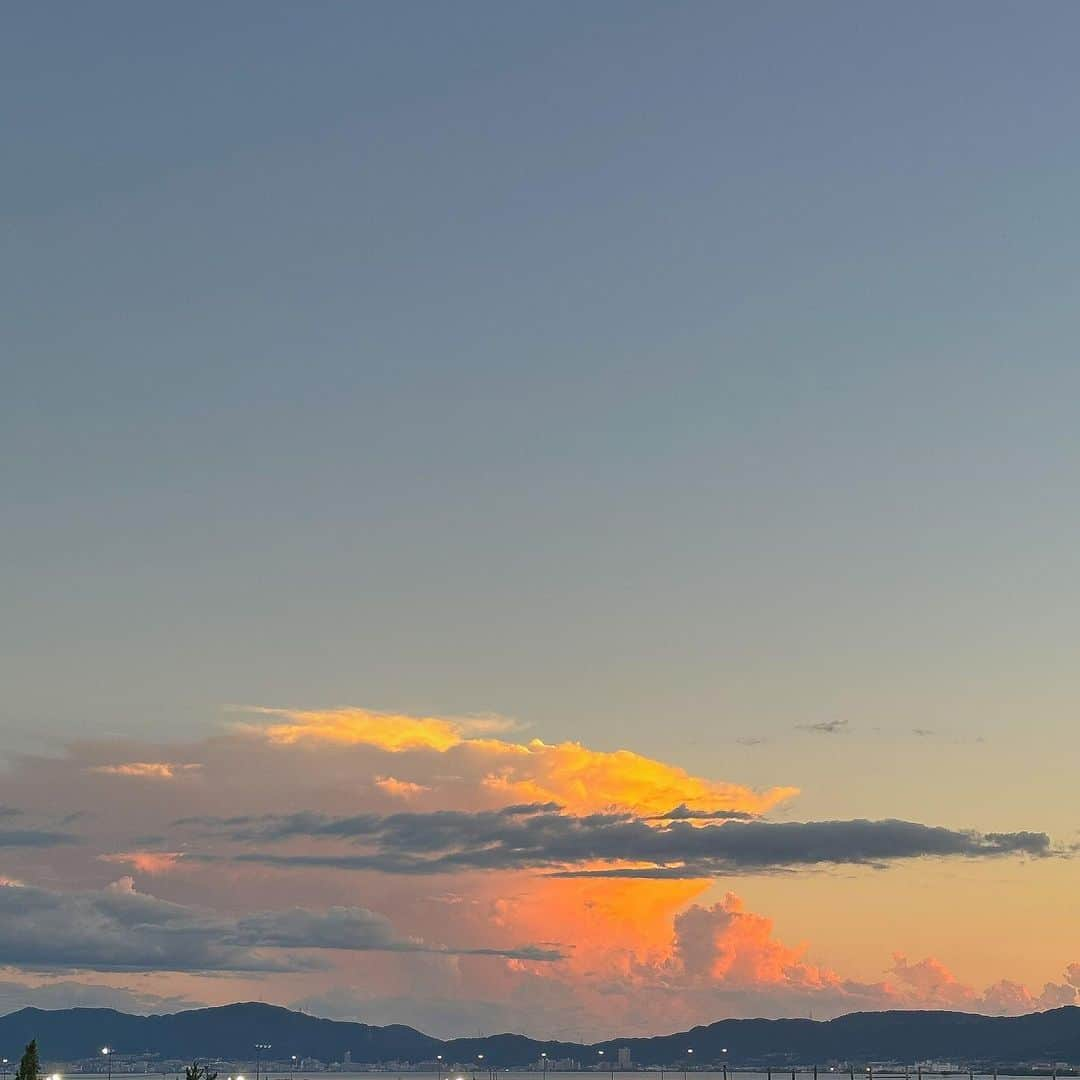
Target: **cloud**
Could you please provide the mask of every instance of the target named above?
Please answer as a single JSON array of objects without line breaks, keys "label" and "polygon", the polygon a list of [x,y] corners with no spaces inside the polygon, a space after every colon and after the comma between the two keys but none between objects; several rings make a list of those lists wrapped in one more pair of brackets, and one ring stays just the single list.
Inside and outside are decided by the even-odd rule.
[{"label": "cloud", "polygon": [[171,851],[132,851],[128,852],[101,854],[97,856],[98,861],[128,866],[135,870],[152,876],[168,872],[174,869],[183,856],[183,852]]},{"label": "cloud", "polygon": [[374,780],[375,786],[389,795],[407,800],[417,795],[432,789],[428,786],[390,776],[379,776]]},{"label": "cloud", "polygon": [[730,820],[753,820],[754,814],[743,811],[690,809],[684,803],[662,814],[654,815],[646,819],[650,821],[690,821],[694,820],[707,821]]},{"label": "cloud", "polygon": [[452,759],[465,775],[476,775],[484,790],[498,800],[515,802],[556,801],[577,812],[618,809],[641,813],[661,813],[681,802],[694,809],[723,809],[762,813],[797,794],[797,789],[786,785],[759,792],[741,785],[704,780],[678,767],[625,750],[596,751],[574,742],[547,744],[537,738],[524,744],[491,737],[492,719],[417,717],[352,708],[316,711],[254,707],[246,711],[268,718],[266,723],[240,725],[241,732],[265,739],[273,746],[311,746],[368,747],[396,755],[412,752]]},{"label": "cloud", "polygon": [[297,710],[252,706],[245,707],[243,711],[271,718],[271,722],[253,730],[260,732],[273,744],[289,745],[306,741],[347,745],[366,744],[396,753],[408,750],[423,749],[444,752],[465,740],[465,727],[457,720],[435,717],[416,717],[403,714],[384,713],[358,708],[343,708],[332,710]]},{"label": "cloud", "polygon": [[0,1015],[28,1006],[50,1010],[73,1008],[108,1008],[138,1014],[174,1012],[204,1004],[182,996],[162,996],[138,989],[63,979],[34,984],[20,981],[0,981]]},{"label": "cloud", "polygon": [[[724,904],[707,919],[717,875],[793,872],[845,862],[869,867],[931,856],[965,860],[1055,853],[1043,833],[981,833],[899,821],[774,822],[763,816],[795,790],[779,786],[757,791],[636,754],[568,743],[516,742],[503,723],[448,717],[391,719],[365,710],[287,713],[247,716],[242,727],[192,743],[89,739],[60,754],[24,755],[6,778],[4,800],[26,811],[0,824],[64,830],[63,815],[92,806],[75,827],[82,841],[3,849],[3,874],[48,886],[46,898],[16,919],[0,911],[0,956],[11,934],[34,983],[83,962],[105,982],[128,981],[167,993],[315,999],[341,987],[357,987],[366,1019],[379,1010],[389,1020],[482,1016],[494,1001],[506,1026],[549,1034],[599,1028],[641,1033],[731,1015],[850,1011],[857,1008],[916,1007],[931,994],[890,972],[884,946],[880,982],[861,983],[836,975],[801,945],[761,931],[763,915]],[[1064,1000],[1075,987],[1066,979],[1029,992],[1004,979],[971,994],[988,1009],[1016,1010],[1023,1001]],[[103,881],[129,869],[159,896],[104,894]],[[172,777],[92,771],[97,766],[168,764]],[[711,959],[695,970],[689,951],[694,941]],[[1043,964],[1051,947],[1044,941],[1027,963]],[[952,909],[937,930],[948,934]]]},{"label": "cloud", "polygon": [[1066,970],[1064,984],[1047,982],[1040,993],[1034,993],[1022,984],[1011,980],[1000,980],[980,992],[963,983],[938,959],[930,957],[911,964],[902,953],[896,953],[889,974],[897,976],[903,991],[912,996],[923,1008],[960,1009],[986,1013],[1019,1014],[1074,1004],[1078,996],[1077,989],[1069,980],[1072,964]]},{"label": "cloud", "polygon": [[[205,821],[223,828],[230,840],[242,842],[280,842],[302,837],[353,841],[369,849],[361,853],[239,854],[238,860],[281,866],[331,867],[399,874],[426,874],[473,870],[549,869],[560,875],[641,877],[660,876],[704,877],[736,872],[795,868],[826,864],[882,864],[897,860],[930,856],[975,858],[1016,854],[1043,856],[1051,853],[1050,838],[1041,832],[977,833],[896,820],[868,821],[775,822],[732,820],[695,825],[680,816],[689,812],[680,806],[675,819],[662,827],[626,814],[596,814],[583,817],[527,806],[480,812],[445,811],[383,815],[368,813],[339,818],[309,812],[281,816],[271,815],[236,823]],[[596,862],[610,865],[580,869],[566,869]]]},{"label": "cloud", "polygon": [[0,829],[0,848],[49,848],[69,844],[75,844],[80,842],[79,838],[73,834],[56,831],[37,829]]},{"label": "cloud", "polygon": [[135,761],[126,763],[97,765],[88,767],[89,772],[108,775],[149,779],[173,779],[180,775],[200,769],[202,765],[193,763],[184,763]]},{"label": "cloud", "polygon": [[101,890],[64,893],[38,887],[9,884],[0,885],[0,953],[6,963],[32,969],[204,972],[209,971],[262,972],[311,970],[318,962],[293,950],[384,951],[499,956],[543,962],[560,957],[557,949],[525,946],[517,949],[455,949],[401,937],[385,917],[366,908],[339,906],[321,912],[297,908],[232,916],[170,902],[138,891],[128,876]]},{"label": "cloud", "polygon": [[846,733],[849,729],[849,721],[846,719],[832,719],[814,723],[810,723],[795,725],[799,728],[812,733],[828,735]]},{"label": "cloud", "polygon": [[693,905],[675,918],[674,966],[692,980],[753,987],[763,984],[794,984],[803,989],[839,986],[840,978],[833,973],[803,962],[804,949],[788,947],[773,936],[773,923],[767,917],[747,911],[741,899],[729,891],[722,901],[709,907]]}]

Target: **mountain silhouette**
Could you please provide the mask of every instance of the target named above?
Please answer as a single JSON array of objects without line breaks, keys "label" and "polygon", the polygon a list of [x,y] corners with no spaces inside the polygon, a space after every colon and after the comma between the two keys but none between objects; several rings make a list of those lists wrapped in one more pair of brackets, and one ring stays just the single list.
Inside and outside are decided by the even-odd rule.
[{"label": "mountain silhouette", "polygon": [[32,1037],[38,1040],[44,1060],[57,1061],[95,1057],[106,1044],[122,1054],[151,1053],[163,1058],[252,1060],[256,1042],[273,1044],[267,1056],[281,1062],[295,1056],[340,1062],[348,1052],[355,1063],[433,1061],[439,1053],[448,1064],[478,1062],[482,1053],[484,1067],[514,1067],[536,1062],[544,1052],[552,1059],[573,1058],[591,1066],[626,1046],[637,1065],[679,1064],[691,1059],[697,1066],[726,1061],[729,1065],[845,1062],[943,1060],[972,1064],[1003,1064],[1040,1061],[1080,1064],[1080,1008],[1072,1006],[1016,1017],[997,1017],[942,1011],[857,1012],[824,1022],[801,1019],[729,1019],[674,1034],[645,1038],[618,1038],[590,1044],[534,1039],[511,1033],[467,1039],[439,1040],[405,1025],[379,1026],[323,1019],[281,1007],[257,1003],[239,1003],[162,1015],[133,1015],[109,1009],[77,1008],[62,1010],[23,1009],[0,1018],[0,1048],[11,1059]]}]

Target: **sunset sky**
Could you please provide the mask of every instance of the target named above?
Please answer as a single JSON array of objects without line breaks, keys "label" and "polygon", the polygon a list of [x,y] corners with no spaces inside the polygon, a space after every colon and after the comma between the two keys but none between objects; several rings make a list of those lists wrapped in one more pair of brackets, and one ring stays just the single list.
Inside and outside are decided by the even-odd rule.
[{"label": "sunset sky", "polygon": [[0,1009],[97,1003],[144,1011],[253,999],[448,1035],[513,1029],[555,1038],[665,1032],[729,1016],[831,1016],[861,1008],[951,1007],[1001,1014],[1080,1002],[1079,655],[1080,630],[1078,101],[1076,4],[640,3],[106,3],[13,9],[0,39],[5,108],[0,677]]}]

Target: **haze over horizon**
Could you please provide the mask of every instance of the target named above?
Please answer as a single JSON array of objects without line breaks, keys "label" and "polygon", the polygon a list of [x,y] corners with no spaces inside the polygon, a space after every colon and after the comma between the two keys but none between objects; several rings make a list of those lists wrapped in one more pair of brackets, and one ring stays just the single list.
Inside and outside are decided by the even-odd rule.
[{"label": "haze over horizon", "polygon": [[550,1038],[673,1031],[726,1016],[830,1016],[865,1008],[949,1008],[1009,1015],[1080,1001],[1077,646],[1080,636],[1077,303],[1076,5],[616,2],[150,5],[111,0],[12,9],[1,47],[6,126],[3,392],[0,396],[4,523],[0,641],[0,1009],[96,1004],[147,1012],[250,998],[446,1035],[502,1028]]}]

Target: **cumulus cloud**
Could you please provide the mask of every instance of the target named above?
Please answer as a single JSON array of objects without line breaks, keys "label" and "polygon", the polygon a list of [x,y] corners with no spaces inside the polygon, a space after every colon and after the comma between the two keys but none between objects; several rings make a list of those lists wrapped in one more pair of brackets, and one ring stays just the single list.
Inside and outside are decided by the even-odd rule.
[{"label": "cumulus cloud", "polygon": [[297,908],[230,916],[171,902],[137,891],[130,876],[100,890],[67,893],[24,885],[0,885],[0,953],[7,963],[30,969],[66,969],[186,971],[282,971],[310,969],[316,961],[293,950],[325,950],[459,953],[503,956],[541,961],[559,958],[558,950],[541,948],[463,950],[429,945],[400,936],[385,917],[362,907],[334,907],[322,912]]},{"label": "cumulus cloud", "polygon": [[[795,792],[787,786],[760,790],[711,778],[628,751],[599,751],[577,743],[517,742],[501,721],[391,716],[359,710],[322,712],[270,710],[223,734],[188,744],[90,739],[61,754],[23,756],[7,778],[4,796],[26,814],[1,826],[49,826],[2,851],[4,875],[50,885],[36,913],[0,914],[0,951],[10,936],[28,968],[54,973],[79,958],[108,982],[127,979],[116,966],[140,972],[207,971],[229,979],[165,975],[171,984],[196,985],[212,997],[272,994],[285,1001],[352,986],[389,1020],[423,1019],[408,1002],[460,1002],[463,1017],[495,1000],[508,1027],[551,1033],[598,1027],[642,1032],[734,1015],[918,1006],[935,992],[884,967],[881,984],[854,983],[809,960],[800,945],[778,941],[764,917],[726,900],[718,907],[703,902],[716,876],[848,864],[876,866],[926,856],[965,859],[1054,853],[1044,833],[980,833],[901,821],[772,822],[762,816]],[[1067,1000],[1069,977],[1040,991],[1003,981],[971,993],[987,1009],[1014,1011],[1027,1001]],[[114,867],[151,876],[161,898],[99,887]],[[103,771],[132,765],[165,765],[172,773]],[[423,888],[409,875],[439,873]],[[142,902],[148,914],[118,907]],[[394,913],[389,927],[376,911]]]},{"label": "cumulus cloud", "polygon": [[[587,875],[707,877],[725,873],[782,869],[828,864],[878,864],[920,857],[984,857],[1017,854],[1044,856],[1052,851],[1047,834],[1026,832],[983,834],[896,820],[868,821],[776,822],[733,820],[698,825],[686,819],[685,807],[663,826],[624,814],[573,816],[540,805],[479,812],[445,811],[382,815],[370,813],[338,818],[312,813],[266,816],[241,822],[202,822],[221,826],[232,841],[278,842],[300,837],[349,840],[368,848],[362,853],[240,854],[242,860],[282,866],[319,866],[400,874],[425,874],[472,870],[550,869],[559,874]],[[611,865],[573,869],[598,862]]]},{"label": "cumulus cloud", "polygon": [[523,744],[492,737],[492,718],[471,719],[407,716],[354,708],[327,710],[289,710],[259,707],[248,710],[267,719],[264,723],[241,726],[241,730],[277,745],[368,747],[395,755],[411,751],[449,757],[468,774],[476,774],[486,791],[501,801],[557,801],[580,813],[614,808],[639,813],[661,813],[681,802],[694,809],[723,809],[761,813],[796,795],[798,790],[787,785],[759,792],[741,785],[705,780],[675,766],[625,750],[596,751],[574,742],[548,744],[538,739]]},{"label": "cumulus cloud", "polygon": [[889,973],[897,978],[902,994],[906,993],[924,1007],[965,1010],[986,1013],[1019,1014],[1074,1004],[1078,997],[1077,988],[1069,983],[1069,970],[1077,965],[1069,965],[1063,983],[1047,982],[1040,992],[1033,992],[1021,983],[1003,978],[980,992],[963,983],[938,959],[930,957],[911,963],[902,953],[896,953]]}]

